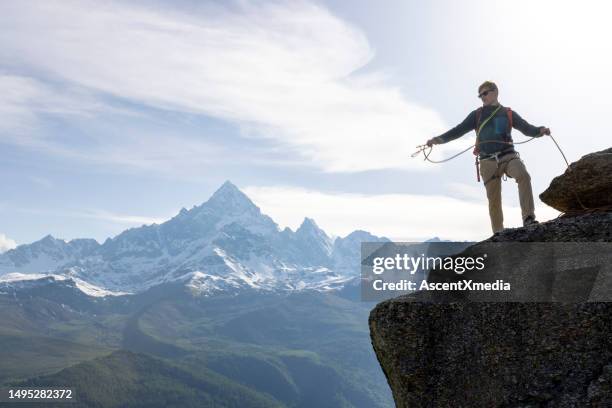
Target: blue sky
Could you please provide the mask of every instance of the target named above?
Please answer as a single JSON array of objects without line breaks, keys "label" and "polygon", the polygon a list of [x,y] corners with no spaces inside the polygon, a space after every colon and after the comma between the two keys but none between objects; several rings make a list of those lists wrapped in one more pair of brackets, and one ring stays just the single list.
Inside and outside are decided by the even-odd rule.
[{"label": "blue sky", "polygon": [[[453,239],[480,239],[490,234],[484,191],[477,183],[471,154],[440,166],[409,158],[415,146],[459,123],[477,104],[476,87],[488,78],[500,85],[500,100],[535,125],[549,125],[570,160],[610,146],[606,138],[611,61],[607,40],[612,34],[606,18],[610,7],[604,2],[495,2],[474,0],[463,2],[372,1],[262,2],[129,2],[57,1],[1,2],[0,13],[0,251],[50,234],[67,239],[90,237],[103,241],[127,228],[168,219],[181,210],[204,202],[225,180],[231,180],[282,227],[296,228],[307,215],[332,235],[345,235],[357,228],[396,239],[417,240],[437,236]],[[552,141],[544,138],[519,148],[531,174],[536,196],[565,166]],[[503,184],[507,226],[520,224],[516,187],[512,180]],[[433,152],[440,159],[470,145],[472,133]],[[549,219],[558,214],[538,201],[538,218]]]}]

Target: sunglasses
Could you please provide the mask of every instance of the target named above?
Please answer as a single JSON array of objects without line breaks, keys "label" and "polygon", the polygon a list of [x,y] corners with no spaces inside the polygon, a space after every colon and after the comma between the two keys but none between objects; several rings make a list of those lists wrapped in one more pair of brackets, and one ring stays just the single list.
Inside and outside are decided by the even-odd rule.
[{"label": "sunglasses", "polygon": [[490,89],[488,90],[483,92],[478,95],[479,99],[480,98],[487,96],[490,92],[494,92],[495,91]]}]

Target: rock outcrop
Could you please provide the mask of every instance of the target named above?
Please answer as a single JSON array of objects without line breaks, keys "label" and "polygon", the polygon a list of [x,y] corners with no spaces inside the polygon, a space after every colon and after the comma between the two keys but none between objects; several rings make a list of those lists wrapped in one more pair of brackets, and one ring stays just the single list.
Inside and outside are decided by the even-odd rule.
[{"label": "rock outcrop", "polygon": [[[477,252],[496,244],[523,242],[554,243],[574,242],[574,248],[584,244],[584,250],[566,254],[562,248],[551,260],[535,250],[532,258],[523,259],[522,264],[527,270],[508,265],[503,269],[507,279],[522,283],[523,292],[505,301],[484,294],[465,292],[421,292],[381,302],[371,312],[369,321],[372,344],[399,407],[612,407],[612,264],[603,263],[596,267],[573,268],[571,274],[563,274],[558,265],[588,264],[593,257],[593,248],[607,252],[612,242],[612,212],[605,209],[612,201],[612,171],[602,176],[596,169],[611,169],[612,156],[586,156],[571,167],[588,187],[596,185],[599,190],[591,190],[585,186],[579,193],[584,205],[600,208],[598,212],[589,211],[524,228],[507,230],[469,248],[465,252]],[[572,200],[576,186],[558,177],[547,191],[558,209],[574,214],[577,205]],[[466,276],[431,271],[428,282],[460,281]],[[491,271],[484,276],[467,276],[473,279],[490,280],[497,272]],[[523,302],[525,294],[541,301],[544,295],[548,301]],[[609,260],[612,254],[601,254]],[[610,148],[597,154],[612,152]]]},{"label": "rock outcrop", "polygon": [[612,359],[612,303],[590,303],[570,304],[548,303],[458,303],[442,304],[412,301],[409,296],[382,303],[374,309],[370,317],[370,326],[373,346],[391,387],[397,407],[610,407],[612,403],[610,391]]},{"label": "rock outcrop", "polygon": [[592,209],[612,209],[612,148],[604,150],[586,155],[576,162],[571,164],[564,174],[553,179],[550,185],[540,196],[541,201],[564,213]]}]

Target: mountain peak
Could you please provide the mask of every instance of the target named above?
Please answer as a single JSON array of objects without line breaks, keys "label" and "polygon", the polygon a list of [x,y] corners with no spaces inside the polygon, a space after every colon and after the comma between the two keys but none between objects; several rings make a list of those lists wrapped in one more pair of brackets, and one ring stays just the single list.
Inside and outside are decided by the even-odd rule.
[{"label": "mountain peak", "polygon": [[237,186],[230,181],[231,180],[226,180],[217,190],[213,195],[224,192],[232,192],[237,193],[235,192],[241,193]]},{"label": "mountain peak", "polygon": [[49,246],[54,247],[60,245],[62,245],[66,243],[64,240],[53,237],[51,234],[47,234],[47,235],[34,243],[43,246]]},{"label": "mountain peak", "polygon": [[325,240],[329,239],[327,235],[316,223],[313,218],[305,217],[302,223],[296,232],[299,235],[311,235],[318,236],[325,239]]},{"label": "mountain peak", "polygon": [[342,238],[337,242],[348,241],[362,241],[366,242],[369,241],[373,242],[377,242],[380,238],[375,236],[368,232],[363,230],[355,230],[343,238]]},{"label": "mountain peak", "polygon": [[298,229],[297,231],[303,231],[301,232],[313,230],[317,231],[321,230],[313,219],[308,217],[305,217],[302,223]]},{"label": "mountain peak", "polygon": [[305,227],[314,227],[318,228],[318,227],[314,219],[307,217],[305,217],[300,227],[300,228]]},{"label": "mountain peak", "polygon": [[228,180],[223,183],[220,188],[215,191],[211,197],[206,203],[207,206],[218,207],[225,210],[237,210],[258,209],[250,199],[232,183]]}]

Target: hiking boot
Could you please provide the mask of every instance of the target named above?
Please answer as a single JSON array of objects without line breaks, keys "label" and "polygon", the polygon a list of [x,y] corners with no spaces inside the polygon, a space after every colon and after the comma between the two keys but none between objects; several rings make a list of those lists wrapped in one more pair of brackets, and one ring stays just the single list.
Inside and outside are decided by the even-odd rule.
[{"label": "hiking boot", "polygon": [[535,218],[535,216],[531,215],[527,217],[526,217],[524,221],[523,222],[523,226],[525,227],[536,224],[540,224],[539,223]]}]

